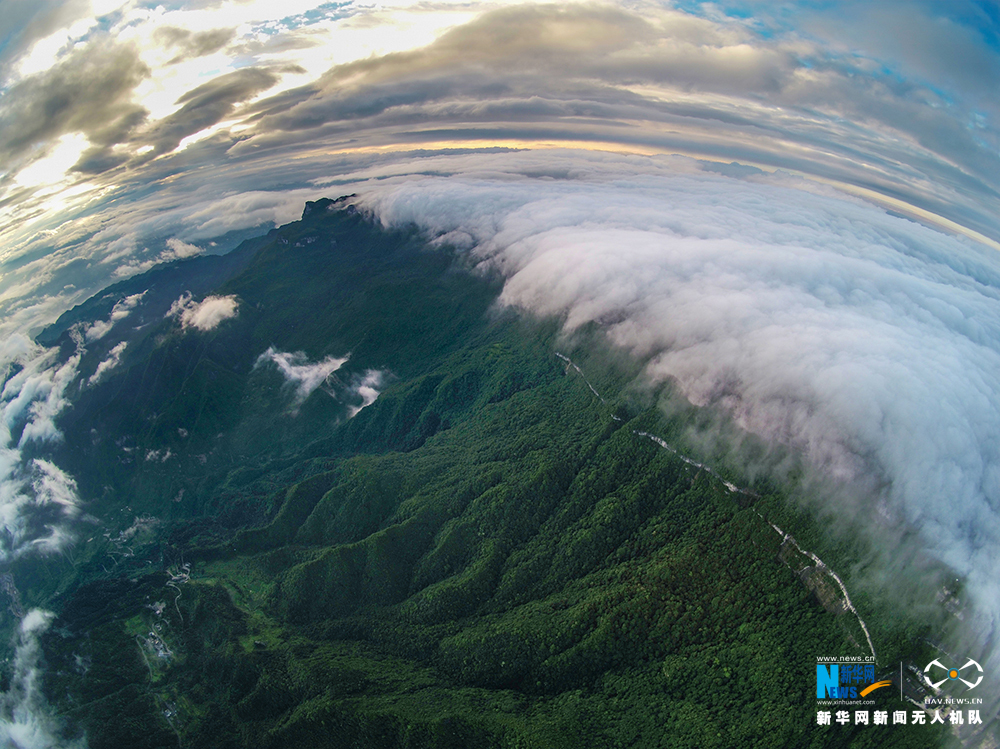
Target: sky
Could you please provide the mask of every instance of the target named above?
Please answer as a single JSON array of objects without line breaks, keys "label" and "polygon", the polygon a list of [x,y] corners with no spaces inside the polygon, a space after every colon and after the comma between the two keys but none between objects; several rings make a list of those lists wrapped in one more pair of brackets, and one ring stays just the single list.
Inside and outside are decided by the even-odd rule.
[{"label": "sky", "polygon": [[138,0],[6,0],[0,33],[0,331],[34,330],[108,281],[146,269],[171,256],[166,239],[197,242],[234,230],[289,220],[322,178],[347,173],[393,154],[454,148],[584,148],[653,155],[679,153],[706,160],[798,175],[870,199],[892,210],[999,247],[1000,132],[997,124],[1000,57],[995,6],[984,2],[806,2],[523,4],[483,2],[316,3],[305,0],[157,2]]},{"label": "sky", "polygon": [[[306,200],[357,192],[359,206],[387,225],[415,224],[507,278],[501,303],[562,319],[567,332],[595,323],[618,349],[642,362],[646,384],[675,383],[690,402],[723,413],[741,430],[803,457],[811,468],[804,491],[832,513],[865,519],[891,542],[869,578],[891,589],[893,576],[924,554],[945,563],[970,582],[978,651],[988,654],[1000,611],[1000,220],[1000,9],[986,0],[791,1],[530,3],[484,2],[318,2],[303,0],[4,0],[0,43],[0,365],[23,365],[0,392],[0,522],[27,534],[22,517],[32,504],[64,507],[66,525],[25,541],[44,551],[68,543],[80,504],[72,478],[45,460],[22,466],[21,445],[9,442],[9,423],[32,413],[27,439],[54,439],[72,382],[96,383],[117,365],[123,351],[110,352],[100,371],[79,372],[77,359],[57,366],[30,338],[62,312],[110,283],[173,259],[226,250],[243,237],[298,218]],[[174,315],[192,334],[238,313],[239,299],[179,299]],[[260,358],[306,388],[312,372],[340,365],[268,349]],[[104,325],[126,324],[135,300],[123,299]],[[778,449],[761,470],[781,473],[785,453]],[[375,399],[383,374],[372,371],[367,386]],[[709,453],[716,435],[690,434]]]}]

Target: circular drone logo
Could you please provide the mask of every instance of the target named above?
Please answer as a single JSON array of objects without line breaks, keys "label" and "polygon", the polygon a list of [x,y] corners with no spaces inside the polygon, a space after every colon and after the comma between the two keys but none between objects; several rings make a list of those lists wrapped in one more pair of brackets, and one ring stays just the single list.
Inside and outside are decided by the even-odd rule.
[{"label": "circular drone logo", "polygon": [[[936,659],[929,663],[923,670],[924,677],[932,688],[937,689],[947,681],[960,681],[967,685],[969,689],[975,688],[983,680],[983,668],[979,663],[970,658],[961,668],[948,668]],[[968,676],[978,675],[974,682],[963,678],[963,673]],[[936,682],[932,682],[932,678],[937,678],[943,670],[945,676]]]}]

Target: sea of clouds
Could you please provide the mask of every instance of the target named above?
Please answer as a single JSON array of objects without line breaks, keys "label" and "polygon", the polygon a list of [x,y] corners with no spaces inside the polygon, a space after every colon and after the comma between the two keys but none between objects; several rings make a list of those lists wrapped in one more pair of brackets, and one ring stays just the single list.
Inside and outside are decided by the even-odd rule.
[{"label": "sea of clouds", "polygon": [[1000,616],[1000,261],[995,250],[891,214],[868,203],[777,175],[737,179],[706,173],[629,169],[635,160],[604,161],[595,169],[574,169],[570,161],[555,156],[545,168],[521,156],[468,162],[466,173],[387,178],[358,189],[360,204],[388,226],[418,225],[442,243],[458,244],[481,267],[501,272],[506,279],[501,302],[535,314],[560,316],[567,332],[595,322],[617,348],[643,361],[646,383],[672,382],[689,402],[723,413],[746,431],[805,458],[815,499],[846,524],[880,530],[902,567],[922,553],[945,563],[966,580],[974,611],[966,611],[980,642],[965,644],[982,657]]}]

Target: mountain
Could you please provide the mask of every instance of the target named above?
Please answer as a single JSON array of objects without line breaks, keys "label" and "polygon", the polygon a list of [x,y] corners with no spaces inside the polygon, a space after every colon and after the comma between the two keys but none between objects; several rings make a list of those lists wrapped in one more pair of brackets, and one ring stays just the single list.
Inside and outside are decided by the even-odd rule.
[{"label": "mountain", "polygon": [[699,414],[692,406],[665,411],[635,383],[638,369],[606,347],[596,330],[561,336],[559,321],[529,319],[497,304],[501,282],[451,248],[430,245],[416,229],[385,231],[343,199],[308,203],[302,219],[245,244],[231,256],[176,263],[108,289],[63,317],[38,340],[79,358],[80,383],[59,422],[64,439],[51,458],[73,477],[86,506],[77,543],[66,561],[17,561],[11,571],[25,604],[53,609],[57,617],[43,638],[45,694],[63,720],[66,740],[84,734],[90,747],[620,747],[928,746],[942,735],[926,726],[816,725],[816,658],[878,655],[879,678],[892,679],[900,661],[924,662],[926,626],[860,592],[849,600],[830,568],[849,569],[851,550],[824,542],[816,520],[793,506],[777,487],[701,461],[683,435]]}]

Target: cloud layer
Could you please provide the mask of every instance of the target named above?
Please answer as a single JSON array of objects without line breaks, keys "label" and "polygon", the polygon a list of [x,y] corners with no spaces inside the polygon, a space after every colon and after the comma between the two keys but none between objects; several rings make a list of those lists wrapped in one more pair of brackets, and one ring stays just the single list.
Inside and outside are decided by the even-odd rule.
[{"label": "cloud layer", "polygon": [[[158,7],[108,2],[106,16],[90,19],[86,2],[18,9],[6,54],[11,57],[0,110],[0,217],[3,272],[0,276],[0,334],[42,324],[107,283],[109,271],[127,277],[180,254],[162,242],[213,239],[228,231],[293,219],[304,200],[317,198],[310,181],[342,175],[393,150],[572,146],[650,153],[681,153],[768,170],[782,169],[845,187],[899,211],[1000,239],[999,128],[990,72],[1000,68],[997,40],[979,6],[965,3],[899,2],[830,4],[736,2],[728,16],[707,4],[688,4],[685,11],[655,3],[535,4],[424,5],[402,9],[349,3],[335,7],[299,0],[285,4],[244,2],[236,16],[226,3]],[[906,34],[875,34],[890,23]]]},{"label": "cloud layer", "polygon": [[55,614],[39,609],[30,609],[21,621],[16,642],[12,675],[8,690],[0,695],[0,739],[5,745],[22,749],[53,749],[58,746],[67,749],[86,749],[86,739],[67,741],[62,735],[62,725],[45,698],[42,687],[43,664],[40,637],[50,626]]},{"label": "cloud layer", "polygon": [[388,373],[381,370],[367,370],[359,377],[355,378],[350,389],[350,393],[360,400],[359,404],[350,406],[348,418],[352,418],[363,409],[375,402],[388,379]]},{"label": "cloud layer", "polygon": [[494,177],[421,177],[369,186],[360,201],[390,226],[417,224],[442,240],[465,246],[477,262],[507,277],[501,301],[534,313],[561,317],[567,332],[595,322],[615,345],[646,362],[645,375],[652,382],[673,381],[693,404],[721,409],[747,430],[802,453],[821,476],[864,492],[863,513],[901,520],[919,531],[920,545],[966,577],[991,630],[1000,611],[1000,444],[995,427],[1000,421],[1000,269],[995,252],[834,194],[807,193],[763,180],[745,181],[703,174],[660,175],[607,170],[598,178],[550,179],[566,162],[555,159],[534,177],[517,177],[495,157],[479,161],[478,173]]},{"label": "cloud layer", "polygon": [[[50,554],[64,551],[73,541],[72,527],[81,510],[75,480],[50,461],[30,455],[47,445],[63,438],[56,424],[57,417],[69,404],[69,388],[76,378],[81,356],[79,351],[62,364],[55,362],[54,351],[47,351],[24,340],[15,339],[0,351],[0,364],[7,372],[0,395],[0,562],[6,562],[26,554]],[[20,367],[16,374],[10,375],[13,366]]]}]

